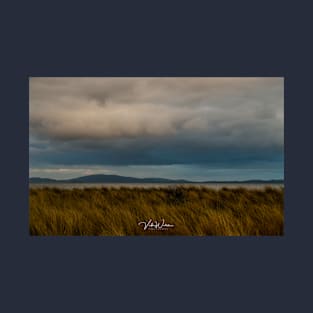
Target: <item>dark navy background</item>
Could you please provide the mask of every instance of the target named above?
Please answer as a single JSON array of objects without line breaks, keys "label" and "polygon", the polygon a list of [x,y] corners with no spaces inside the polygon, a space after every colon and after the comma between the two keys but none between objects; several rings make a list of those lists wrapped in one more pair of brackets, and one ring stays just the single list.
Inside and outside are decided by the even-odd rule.
[{"label": "dark navy background", "polygon": [[[239,1],[200,4],[195,2],[173,1],[162,4],[146,2],[140,4],[133,1],[95,4],[81,1],[62,2],[8,1],[0,7],[1,57],[1,229],[1,293],[0,312],[7,312],[161,312],[308,312],[312,302],[310,298],[312,279],[312,259],[311,248],[312,228],[311,182],[312,168],[312,127],[310,110],[312,87],[312,56],[310,27],[311,9],[299,4],[292,6],[282,1],[243,2]],[[285,237],[232,237],[173,237],[121,237],[30,237],[28,233],[28,76],[285,76],[285,173],[286,185],[285,208]]]}]

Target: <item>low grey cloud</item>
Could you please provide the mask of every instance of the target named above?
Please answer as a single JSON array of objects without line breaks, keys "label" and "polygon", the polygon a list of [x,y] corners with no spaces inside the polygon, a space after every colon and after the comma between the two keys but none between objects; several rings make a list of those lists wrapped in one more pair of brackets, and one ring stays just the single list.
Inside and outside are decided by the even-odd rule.
[{"label": "low grey cloud", "polygon": [[185,164],[240,164],[258,162],[276,162],[283,159],[283,120],[284,116],[283,91],[283,78],[30,78],[30,166],[55,164],[114,165],[162,165]]}]

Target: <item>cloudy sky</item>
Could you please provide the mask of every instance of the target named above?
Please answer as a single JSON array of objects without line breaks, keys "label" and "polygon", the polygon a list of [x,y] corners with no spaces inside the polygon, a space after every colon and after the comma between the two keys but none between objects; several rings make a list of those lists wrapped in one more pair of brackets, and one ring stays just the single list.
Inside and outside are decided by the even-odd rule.
[{"label": "cloudy sky", "polygon": [[283,179],[284,108],[283,87],[283,78],[30,78],[30,112],[29,147],[30,177],[69,178],[93,174],[113,174],[137,177],[149,177],[180,178],[198,181],[209,180]]}]

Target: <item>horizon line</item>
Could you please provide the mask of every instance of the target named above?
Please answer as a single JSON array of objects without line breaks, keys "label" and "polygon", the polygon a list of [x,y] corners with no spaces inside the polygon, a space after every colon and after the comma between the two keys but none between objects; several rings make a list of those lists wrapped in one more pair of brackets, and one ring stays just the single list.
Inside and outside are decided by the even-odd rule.
[{"label": "horizon line", "polygon": [[205,180],[197,181],[184,178],[174,178],[154,177],[140,177],[126,176],[114,174],[89,174],[91,175],[76,176],[78,177],[68,178],[62,178],[60,179],[47,177],[33,176],[28,178],[29,180],[32,179],[47,179],[57,181],[66,181],[85,177],[100,176],[111,176],[124,177],[135,179],[143,179],[141,180],[148,179],[160,179],[177,181],[178,180],[183,180],[189,182],[199,183],[204,182],[236,182],[257,181],[284,181],[284,178],[258,179],[260,178],[240,179],[234,179],[214,180],[209,180],[211,179]]}]

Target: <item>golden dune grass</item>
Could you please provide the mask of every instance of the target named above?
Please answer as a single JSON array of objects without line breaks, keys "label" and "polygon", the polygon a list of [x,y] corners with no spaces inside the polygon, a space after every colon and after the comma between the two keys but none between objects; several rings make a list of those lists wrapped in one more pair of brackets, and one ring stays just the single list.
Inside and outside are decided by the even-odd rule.
[{"label": "golden dune grass", "polygon": [[[261,235],[272,236],[283,235],[283,226],[284,222],[283,211],[283,188],[247,189],[241,188],[213,190],[208,188],[190,187],[166,188],[122,188],[97,188],[75,189],[70,190],[54,188],[30,189],[29,204],[29,230],[31,235],[85,235],[92,236],[105,235],[114,236],[137,235],[187,235],[204,236],[208,235],[219,236],[242,236],[249,235],[256,236]],[[166,223],[174,224],[174,227],[166,230],[144,230],[137,222],[150,220],[159,220],[164,219]]]}]

